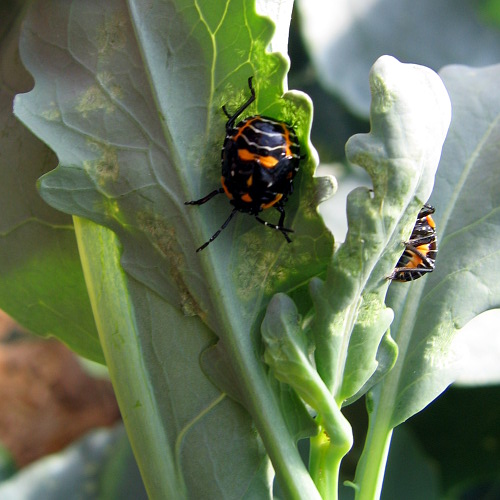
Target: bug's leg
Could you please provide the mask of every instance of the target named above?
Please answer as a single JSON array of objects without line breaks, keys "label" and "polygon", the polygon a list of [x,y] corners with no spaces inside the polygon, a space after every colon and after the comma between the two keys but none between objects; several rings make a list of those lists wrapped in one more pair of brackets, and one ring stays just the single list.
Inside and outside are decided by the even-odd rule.
[{"label": "bug's leg", "polygon": [[280,204],[276,205],[275,204],[275,208],[280,212],[280,218],[278,224],[278,226],[283,227],[285,216],[285,212],[284,207]]},{"label": "bug's leg", "polygon": [[222,109],[227,118],[230,119],[231,117],[231,116],[227,110],[226,105],[224,105],[223,104]]},{"label": "bug's leg", "polygon": [[221,188],[215,190],[210,193],[206,196],[198,200],[196,200],[184,202],[185,205],[201,205],[207,202],[213,198],[215,196],[224,192],[224,190],[221,186]]},{"label": "bug's leg", "polygon": [[270,229],[278,230],[282,233],[288,243],[292,242],[287,233],[295,232],[293,231],[295,230],[283,227],[283,224],[285,216],[285,212],[282,206],[278,206],[274,207],[281,213],[280,219],[277,225],[265,221],[257,216],[255,217],[257,221],[266,226],[272,228]]},{"label": "bug's leg", "polygon": [[[434,266],[432,267],[396,267],[392,273],[388,276],[386,278],[387,280],[391,280],[395,279],[398,274],[407,272],[412,273],[418,272],[419,273],[426,273],[433,272],[434,270]],[[406,281],[414,281],[413,277],[412,279]],[[418,279],[418,276],[417,278],[414,279]]]},{"label": "bug's leg", "polygon": [[221,107],[223,111],[228,118],[226,125],[226,131],[229,132],[233,127],[235,122],[241,113],[249,106],[254,102],[256,98],[255,94],[255,90],[252,85],[253,76],[248,78],[248,84],[251,94],[250,98],[232,115],[230,115],[227,110],[225,105]]},{"label": "bug's leg", "polygon": [[[283,227],[285,216],[285,211],[283,205],[279,204],[275,205],[276,211],[277,210],[281,213],[278,225],[281,231],[288,243],[292,242],[291,241],[288,237],[285,231],[292,232],[294,231],[292,229],[288,229]],[[293,183],[292,186],[293,188]]]},{"label": "bug's leg", "polygon": [[434,271],[435,267],[434,261],[425,255],[421,252],[414,246],[409,243],[406,243],[406,248],[405,252],[408,251],[418,256],[421,260],[422,264],[416,267],[412,267],[406,266],[396,267],[390,275],[385,279],[391,280],[395,279],[399,274],[407,272],[414,273],[416,272],[421,273],[426,273]]},{"label": "bug's leg", "polygon": [[422,236],[408,240],[405,244],[406,247],[412,249],[421,245],[428,244],[433,243],[431,242],[436,242],[436,236],[433,232],[433,234]]},{"label": "bug's leg", "polygon": [[224,230],[237,212],[237,208],[234,208],[231,212],[229,216],[220,228],[212,235],[210,239],[197,249],[196,252],[198,252],[204,249],[205,248],[213,241],[218,237],[222,230]]}]

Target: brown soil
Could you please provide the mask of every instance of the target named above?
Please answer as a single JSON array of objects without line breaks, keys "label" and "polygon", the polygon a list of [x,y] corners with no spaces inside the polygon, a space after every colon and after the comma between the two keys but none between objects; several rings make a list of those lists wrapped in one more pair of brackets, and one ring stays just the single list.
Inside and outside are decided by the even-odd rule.
[{"label": "brown soil", "polygon": [[79,360],[67,347],[55,340],[43,340],[28,335],[7,316],[0,311],[0,441],[11,453],[17,465],[21,467],[43,456],[60,450],[92,428],[111,425],[120,418],[119,412],[111,384],[108,380],[93,378],[84,371]]}]

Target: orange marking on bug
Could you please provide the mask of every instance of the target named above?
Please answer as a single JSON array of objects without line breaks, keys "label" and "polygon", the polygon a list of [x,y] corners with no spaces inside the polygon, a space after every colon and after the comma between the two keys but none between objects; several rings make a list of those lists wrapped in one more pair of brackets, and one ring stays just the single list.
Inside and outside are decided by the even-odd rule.
[{"label": "orange marking on bug", "polygon": [[221,180],[221,184],[227,197],[231,200],[233,199],[233,195],[229,192],[225,184],[225,179],[222,175]]},{"label": "orange marking on bug", "polygon": [[248,193],[245,193],[245,194],[241,196],[241,200],[245,202],[250,203],[253,201],[251,197]]},{"label": "orange marking on bug", "polygon": [[252,186],[253,182],[253,177],[254,176],[250,175],[246,182],[247,186],[250,187]]},{"label": "orange marking on bug", "polygon": [[427,222],[431,228],[435,229],[436,227],[435,223],[431,215],[428,215],[426,218]]},{"label": "orange marking on bug", "polygon": [[423,263],[422,259],[416,254],[412,254],[412,256],[411,258],[408,262],[405,267],[412,268],[416,268],[420,267]]},{"label": "orange marking on bug", "polygon": [[421,254],[425,256],[429,253],[430,249],[429,244],[425,244],[417,247],[417,249]]},{"label": "orange marking on bug", "polygon": [[257,155],[256,155],[248,150],[244,149],[239,149],[238,152],[238,156],[240,160],[245,161],[251,161],[255,160]]},{"label": "orange marking on bug", "polygon": [[256,116],[254,117],[248,121],[243,125],[239,127],[237,132],[233,139],[233,141],[235,141],[243,134],[244,130],[250,126],[253,122],[260,118],[259,116]]},{"label": "orange marking on bug", "polygon": [[260,164],[266,168],[274,168],[278,162],[279,160],[271,156],[261,156],[257,158],[260,160]]},{"label": "orange marking on bug", "polygon": [[270,202],[266,204],[262,204],[261,207],[264,210],[271,207],[277,203],[283,196],[282,194],[277,194],[275,198]]},{"label": "orange marking on bug", "polygon": [[244,149],[238,149],[238,155],[239,159],[243,161],[255,161],[262,165],[263,167],[268,168],[274,168],[279,160],[271,156],[263,156],[253,153],[248,150]]},{"label": "orange marking on bug", "polygon": [[290,147],[291,142],[290,137],[290,131],[288,127],[283,124],[281,124],[283,129],[285,138],[286,146],[286,156],[291,157],[292,155],[292,153]]}]

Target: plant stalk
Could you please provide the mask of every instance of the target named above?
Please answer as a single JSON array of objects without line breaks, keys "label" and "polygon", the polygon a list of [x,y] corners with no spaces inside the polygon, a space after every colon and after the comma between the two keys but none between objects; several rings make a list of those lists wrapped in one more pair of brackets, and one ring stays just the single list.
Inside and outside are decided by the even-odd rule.
[{"label": "plant stalk", "polygon": [[379,499],[381,494],[387,461],[393,430],[389,424],[392,408],[380,407],[384,405],[375,405],[374,411],[369,413],[369,423],[367,435],[363,451],[357,466],[355,478],[356,500],[374,500]]},{"label": "plant stalk", "polygon": [[[170,448],[164,425],[159,417],[154,398],[147,396],[152,393],[144,367],[141,349],[137,340],[138,334],[133,305],[130,301],[127,277],[120,265],[120,245],[114,232],[93,222],[75,216],[73,217],[76,236],[86,283],[102,347],[122,416],[149,498],[182,499],[187,497],[187,489]],[[137,406],[136,401],[126,396],[132,394],[141,395],[141,404]]]}]

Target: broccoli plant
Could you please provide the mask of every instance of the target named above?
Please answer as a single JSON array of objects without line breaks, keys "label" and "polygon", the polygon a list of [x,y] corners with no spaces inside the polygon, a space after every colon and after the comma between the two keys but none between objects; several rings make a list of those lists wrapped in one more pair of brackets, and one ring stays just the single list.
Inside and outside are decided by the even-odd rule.
[{"label": "broccoli plant", "polygon": [[[153,1],[42,0],[32,2],[22,24],[19,47],[22,62],[34,81],[32,90],[22,72],[1,98],[7,103],[15,92],[14,114],[30,133],[6,113],[3,130],[12,130],[1,164],[2,206],[0,306],[36,334],[57,336],[80,355],[107,365],[142,479],[151,498],[271,498],[275,476],[284,498],[338,498],[341,462],[353,445],[353,433],[343,408],[365,396],[370,426],[351,486],[359,499],[379,498],[393,429],[428,405],[453,382],[460,364],[454,333],[476,315],[500,304],[496,235],[500,231],[498,102],[494,90],[500,68],[446,67],[439,76],[427,67],[403,63],[388,55],[378,58],[366,78],[371,87],[370,132],[352,136],[346,146],[346,160],[370,174],[371,185],[353,190],[347,200],[348,231],[344,242],[336,245],[318,212],[318,205],[335,193],[335,179],[313,176],[320,160],[310,140],[313,104],[305,93],[287,89],[287,44],[292,2],[185,0]],[[256,99],[240,116],[264,115],[288,124],[297,134],[301,152],[300,166],[286,208],[287,238],[239,212],[215,241],[198,253],[196,249],[225,221],[231,208],[227,196],[218,196],[200,208],[184,205],[220,188],[220,155],[228,117],[248,101],[250,76]],[[434,206],[439,246],[435,272],[408,284],[388,280],[403,252],[422,205],[430,199]],[[269,209],[258,215],[270,224],[277,224],[277,211]],[[309,460],[299,454],[298,441],[310,442]]]}]

